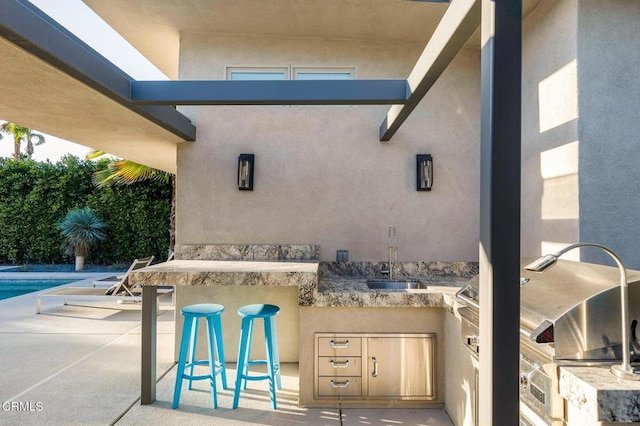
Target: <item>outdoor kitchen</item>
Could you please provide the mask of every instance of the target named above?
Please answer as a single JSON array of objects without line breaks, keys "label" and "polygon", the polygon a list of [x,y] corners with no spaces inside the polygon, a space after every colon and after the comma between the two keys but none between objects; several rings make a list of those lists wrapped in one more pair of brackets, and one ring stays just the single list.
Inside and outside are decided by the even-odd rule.
[{"label": "outdoor kitchen", "polygon": [[[631,343],[631,360],[626,362],[622,342],[626,339],[621,328],[624,305],[621,300],[620,272],[619,268],[565,260],[558,260],[556,265],[543,274],[523,268],[520,282],[521,298],[520,408],[522,425],[591,424],[627,423],[640,421],[640,379],[635,372],[630,379],[620,378],[613,372],[621,363],[638,361],[637,354],[636,326],[640,317],[640,272],[627,270],[629,312]],[[461,320],[461,343],[471,355],[474,369],[482,346],[478,330],[480,299],[477,276],[457,293],[457,298],[467,306],[456,308]]]},{"label": "outdoor kitchen", "polygon": [[[398,262],[395,283],[420,282],[419,288],[369,289],[367,283],[389,264],[317,262],[318,246],[309,245],[237,246],[179,246],[178,257],[187,256],[193,260],[177,260],[133,274],[134,281],[149,286],[164,282],[177,283],[177,306],[214,299],[234,307],[234,293],[251,291],[255,300],[276,301],[286,310],[280,342],[284,362],[299,363],[299,402],[300,407],[384,407],[445,408],[455,425],[477,425],[479,356],[483,342],[478,330],[480,304],[477,264],[464,262],[442,263]],[[636,327],[640,316],[640,271],[624,271],[624,279],[628,284],[630,350],[625,353],[622,343],[623,337],[620,268],[543,257],[544,267],[554,262],[554,267],[542,273],[523,268],[519,284],[521,293],[520,425],[572,425],[640,422],[640,383],[633,368],[630,380],[618,377],[615,372],[623,363],[637,361]],[[239,337],[225,335],[230,360],[236,356],[234,343]],[[278,279],[274,267],[287,272]],[[255,267],[268,272],[269,282],[261,282],[266,276]],[[287,289],[293,290],[290,303]],[[246,279],[241,270],[250,271]]]},{"label": "outdoor kitchen", "polygon": [[[196,404],[206,420],[234,422],[252,399],[237,400],[249,380],[268,380],[270,403],[253,411],[278,413],[279,364],[290,364],[296,386],[286,401],[302,410],[333,409],[342,423],[342,409],[420,409],[421,423],[436,410],[456,426],[603,425],[640,422],[640,381],[637,325],[640,320],[640,223],[638,117],[639,3],[625,0],[462,0],[236,1],[82,0],[81,4],[137,50],[154,72],[135,74],[73,33],[74,18],[63,24],[28,0],[3,1],[0,49],[8,72],[0,73],[6,99],[0,106],[5,118],[171,174],[171,259],[131,273],[130,284],[142,286],[140,400],[125,406],[158,415],[190,415],[182,380],[211,382],[211,407]],[[220,358],[236,363],[233,402],[217,410],[216,376],[227,370]],[[158,314],[160,287],[175,287],[174,316]],[[249,378],[249,364],[264,363],[270,374]],[[193,378],[193,366],[208,363],[209,374]],[[198,339],[210,342],[207,347],[185,353]],[[162,342],[162,321],[171,325],[170,337]],[[170,385],[175,386],[171,411],[166,410]],[[210,327],[190,328],[205,315]],[[156,354],[172,364],[162,372]],[[176,376],[171,385],[162,380],[168,370]],[[261,341],[251,359],[251,337]],[[208,312],[181,309],[205,304]]]}]

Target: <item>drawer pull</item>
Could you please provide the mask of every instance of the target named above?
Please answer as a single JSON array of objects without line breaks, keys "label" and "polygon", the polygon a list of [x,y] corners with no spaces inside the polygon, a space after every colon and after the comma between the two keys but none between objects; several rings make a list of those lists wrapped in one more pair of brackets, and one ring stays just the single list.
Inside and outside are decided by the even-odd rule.
[{"label": "drawer pull", "polygon": [[339,342],[332,340],[330,342],[331,347],[334,348],[348,348],[349,346],[349,340],[347,340],[343,342]]},{"label": "drawer pull", "polygon": [[345,368],[349,367],[349,360],[347,360],[343,362],[335,362],[334,360],[330,360],[330,365],[334,368]]},{"label": "drawer pull", "polygon": [[343,382],[337,382],[332,379],[330,383],[333,388],[348,388],[350,383],[349,380],[347,380]]}]

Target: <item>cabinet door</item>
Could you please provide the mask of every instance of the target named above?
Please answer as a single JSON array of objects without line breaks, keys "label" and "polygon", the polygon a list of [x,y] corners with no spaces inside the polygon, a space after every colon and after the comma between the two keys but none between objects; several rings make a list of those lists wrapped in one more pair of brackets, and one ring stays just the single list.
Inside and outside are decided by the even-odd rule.
[{"label": "cabinet door", "polygon": [[433,337],[369,337],[367,341],[368,355],[367,359],[368,381],[368,397],[427,398],[435,398],[434,380],[435,376],[434,367],[435,342]]}]

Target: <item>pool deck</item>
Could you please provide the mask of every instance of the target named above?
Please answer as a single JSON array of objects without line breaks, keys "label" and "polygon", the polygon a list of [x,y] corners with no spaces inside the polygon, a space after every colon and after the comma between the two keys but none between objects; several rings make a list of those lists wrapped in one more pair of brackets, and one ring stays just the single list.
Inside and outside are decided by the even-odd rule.
[{"label": "pool deck", "polygon": [[[35,315],[36,292],[0,301],[0,376],[0,424],[23,425],[41,424],[54,425],[168,424],[275,425],[294,423],[305,425],[349,425],[362,424],[427,425],[448,426],[452,424],[444,410],[422,409],[302,409],[297,406],[298,386],[298,364],[283,364],[283,389],[278,392],[278,410],[271,410],[266,382],[251,383],[249,391],[243,392],[238,410],[231,410],[232,389],[219,391],[219,409],[211,409],[211,396],[205,381],[194,383],[194,390],[188,392],[184,386],[179,410],[170,409],[175,377],[173,357],[174,333],[174,312],[168,297],[161,305],[161,313],[158,318],[157,401],[150,405],[140,405],[140,325],[141,313],[139,304],[89,303],[66,305],[51,302],[43,305],[42,314]],[[235,364],[228,364],[228,381],[231,386],[235,375]],[[79,284],[90,286],[94,278],[88,278]],[[111,274],[92,274],[99,278]]]}]

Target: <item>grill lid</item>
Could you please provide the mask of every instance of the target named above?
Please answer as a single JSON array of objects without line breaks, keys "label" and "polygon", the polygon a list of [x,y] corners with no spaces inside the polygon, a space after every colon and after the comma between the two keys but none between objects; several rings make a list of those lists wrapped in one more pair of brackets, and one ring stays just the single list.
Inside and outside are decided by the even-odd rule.
[{"label": "grill lid", "polygon": [[[618,268],[565,260],[559,260],[555,266],[542,273],[522,270],[523,277],[529,279],[528,283],[521,287],[521,323],[529,329],[534,330],[545,320],[555,323],[573,309],[586,301],[608,292],[618,292],[617,304],[619,305],[619,272]],[[635,280],[640,279],[638,275],[634,275]],[[632,277],[630,273],[628,279]],[[585,320],[589,320],[588,316]]]},{"label": "grill lid", "polygon": [[[617,359],[621,356],[616,353],[622,343],[619,274],[618,268],[560,259],[555,266],[542,273],[522,269],[521,288],[521,311],[520,322],[521,328],[534,344],[538,344],[539,350],[557,359]],[[640,320],[640,272],[627,270],[630,321]],[[479,276],[475,276],[459,294],[470,297],[479,304]]]}]

